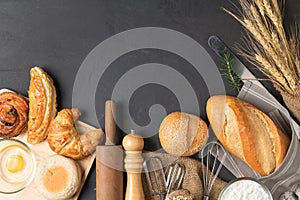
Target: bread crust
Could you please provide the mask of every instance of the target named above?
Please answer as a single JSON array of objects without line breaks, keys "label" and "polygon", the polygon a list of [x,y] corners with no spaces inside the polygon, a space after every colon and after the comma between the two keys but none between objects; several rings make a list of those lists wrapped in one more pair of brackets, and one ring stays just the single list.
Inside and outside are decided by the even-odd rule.
[{"label": "bread crust", "polygon": [[284,159],[285,156],[287,152],[290,141],[288,137],[283,133],[282,134],[281,130],[276,127],[274,123],[266,114],[252,106],[252,105],[245,103],[244,103],[246,107],[250,108],[248,109],[253,109],[257,112],[258,112],[260,116],[264,119],[269,126],[268,126],[270,129],[269,134],[270,132],[270,137],[273,137],[274,139],[274,146],[273,150],[275,155],[276,161],[276,165],[275,169],[279,168],[280,165]]},{"label": "bread crust", "polygon": [[[278,168],[282,162],[288,149],[290,141],[288,137],[281,132],[267,115],[252,105],[234,97],[221,95],[219,96],[214,96],[208,99],[206,108],[209,121],[215,134],[224,147],[232,154],[245,162],[255,171],[262,175],[268,175]],[[264,146],[272,151],[266,152],[260,146]],[[262,157],[268,153],[269,158]],[[258,141],[261,136],[265,140]],[[264,135],[257,135],[259,134],[266,134]],[[256,122],[257,128],[255,125]]]}]

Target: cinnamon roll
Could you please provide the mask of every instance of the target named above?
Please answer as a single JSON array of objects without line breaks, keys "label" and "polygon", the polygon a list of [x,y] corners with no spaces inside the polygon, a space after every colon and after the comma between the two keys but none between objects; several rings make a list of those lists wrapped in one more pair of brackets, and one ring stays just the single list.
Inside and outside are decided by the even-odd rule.
[{"label": "cinnamon roll", "polygon": [[9,137],[13,137],[19,135],[26,126],[27,125],[28,117],[28,111],[29,109],[27,100],[22,96],[16,93],[10,92],[5,92],[1,94],[0,95],[0,137],[6,138]]}]

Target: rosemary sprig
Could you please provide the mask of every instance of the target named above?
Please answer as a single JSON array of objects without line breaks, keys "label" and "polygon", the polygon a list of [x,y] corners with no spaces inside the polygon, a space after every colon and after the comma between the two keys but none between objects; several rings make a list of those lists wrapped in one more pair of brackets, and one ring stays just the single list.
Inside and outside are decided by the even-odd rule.
[{"label": "rosemary sprig", "polygon": [[222,59],[222,68],[219,70],[221,71],[223,76],[225,77],[232,89],[237,90],[238,92],[241,90],[243,83],[242,85],[242,81],[240,78],[234,70],[233,65],[233,59],[230,54],[231,53],[225,53]]}]

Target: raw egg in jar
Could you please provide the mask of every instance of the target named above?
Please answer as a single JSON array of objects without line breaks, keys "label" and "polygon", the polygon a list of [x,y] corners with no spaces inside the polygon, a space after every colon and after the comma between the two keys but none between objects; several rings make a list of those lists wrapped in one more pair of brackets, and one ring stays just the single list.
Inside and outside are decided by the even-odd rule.
[{"label": "raw egg in jar", "polygon": [[6,167],[9,172],[16,173],[20,171],[24,168],[25,164],[25,162],[22,156],[23,155],[17,154],[13,154],[9,156],[6,162]]},{"label": "raw egg in jar", "polygon": [[[35,168],[35,160],[33,155],[28,146],[20,141],[13,139],[0,139],[0,167],[1,165],[0,172],[0,192],[7,193],[12,193],[16,191],[20,190],[24,188],[32,181]],[[8,192],[3,190],[14,190]]]}]

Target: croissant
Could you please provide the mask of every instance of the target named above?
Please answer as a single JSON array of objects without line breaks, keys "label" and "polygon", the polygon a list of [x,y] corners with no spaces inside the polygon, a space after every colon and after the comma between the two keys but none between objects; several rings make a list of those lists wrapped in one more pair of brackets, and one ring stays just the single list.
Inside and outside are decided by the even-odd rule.
[{"label": "croissant", "polygon": [[12,137],[19,135],[22,131],[26,127],[28,119],[28,103],[26,99],[22,96],[18,94],[11,92],[5,92],[1,94],[0,95],[0,137],[5,137],[3,138]]},{"label": "croissant", "polygon": [[75,122],[78,118],[80,114],[79,109],[64,109],[57,113],[56,118],[52,121],[48,130],[48,135],[47,140],[51,149],[58,154],[77,160],[88,156],[94,151],[96,147],[99,143],[104,133],[101,128],[94,130],[88,132],[82,135],[79,135],[75,126]]},{"label": "croissant", "polygon": [[29,99],[29,112],[28,131],[27,142],[31,144],[35,144],[41,142],[45,140],[47,136],[47,130],[51,122],[54,118],[56,114],[56,91],[54,86],[53,81],[49,75],[39,67],[35,67],[30,70],[30,84],[28,93]]}]

